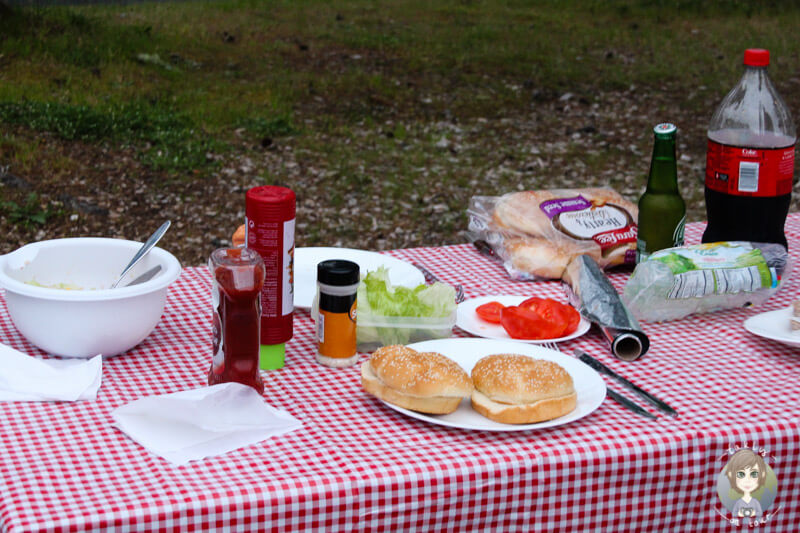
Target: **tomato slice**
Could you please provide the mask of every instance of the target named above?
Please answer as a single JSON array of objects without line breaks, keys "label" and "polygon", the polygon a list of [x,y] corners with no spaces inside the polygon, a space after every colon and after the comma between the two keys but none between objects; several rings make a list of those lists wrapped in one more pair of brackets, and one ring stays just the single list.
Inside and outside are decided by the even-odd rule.
[{"label": "tomato slice", "polygon": [[577,328],[581,319],[580,314],[570,305],[561,303],[555,300],[548,298],[530,297],[519,305],[535,311],[544,318],[564,325],[564,329],[559,336],[565,336],[574,332]]},{"label": "tomato slice", "polygon": [[536,312],[528,308],[517,306],[510,306],[501,309],[501,323],[506,331],[512,338],[532,340],[533,339],[546,339],[559,337],[563,327],[548,321]]},{"label": "tomato slice", "polygon": [[545,320],[552,324],[553,329],[558,332],[549,338],[555,338],[563,336],[568,329],[571,319],[571,317],[565,305],[550,298],[543,298],[533,297],[521,302],[520,307],[532,310],[538,314]]},{"label": "tomato slice", "polygon": [[505,306],[499,302],[495,301],[489,302],[478,306],[475,310],[476,314],[483,320],[492,323],[499,324],[501,320],[501,311]]},{"label": "tomato slice", "polygon": [[569,318],[567,327],[562,335],[565,336],[570,334],[577,330],[578,326],[580,323],[581,318],[580,314],[575,308],[570,305],[564,305],[565,309],[567,312]]}]

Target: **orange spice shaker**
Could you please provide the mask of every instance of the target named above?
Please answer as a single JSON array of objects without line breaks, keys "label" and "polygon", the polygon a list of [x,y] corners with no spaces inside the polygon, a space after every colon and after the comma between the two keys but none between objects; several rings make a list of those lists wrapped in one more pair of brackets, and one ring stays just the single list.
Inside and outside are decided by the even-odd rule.
[{"label": "orange spice shaker", "polygon": [[360,281],[358,264],[345,260],[327,260],[319,263],[317,267],[317,280],[318,291],[317,295],[318,309],[316,326],[318,345],[317,362],[330,367],[347,367],[356,363],[358,359],[356,351],[356,324],[357,290]]}]

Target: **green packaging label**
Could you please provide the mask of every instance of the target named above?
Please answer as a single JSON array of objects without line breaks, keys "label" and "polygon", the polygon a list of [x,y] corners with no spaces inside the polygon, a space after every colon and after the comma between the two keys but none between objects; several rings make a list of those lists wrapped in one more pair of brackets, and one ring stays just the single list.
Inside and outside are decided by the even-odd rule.
[{"label": "green packaging label", "polygon": [[648,259],[652,261],[659,261],[668,266],[674,275],[673,285],[667,297],[671,299],[681,299],[704,296],[711,294],[734,294],[742,292],[753,292],[762,288],[776,287],[778,281],[776,272],[769,267],[761,251],[744,242],[723,242],[697,245],[683,248],[674,248],[655,252]]}]

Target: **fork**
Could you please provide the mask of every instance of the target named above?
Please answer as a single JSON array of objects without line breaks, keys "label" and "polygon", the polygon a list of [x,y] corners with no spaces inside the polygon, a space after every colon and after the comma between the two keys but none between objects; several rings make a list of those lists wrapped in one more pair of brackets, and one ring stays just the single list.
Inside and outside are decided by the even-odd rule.
[{"label": "fork", "polygon": [[[413,266],[419,270],[423,275],[427,283],[440,282],[440,280],[431,272],[423,266],[417,263],[413,263]],[[454,287],[455,291],[455,301],[457,304],[462,302],[465,300],[465,296],[462,284],[459,284]]]},{"label": "fork", "polygon": [[553,350],[559,352],[561,351],[558,346],[557,343],[553,342],[546,342],[541,345],[545,347],[545,348]]},{"label": "fork", "polygon": [[464,301],[465,300],[465,296],[463,288],[464,287],[460,284],[459,284],[455,286],[455,302],[458,304]]}]

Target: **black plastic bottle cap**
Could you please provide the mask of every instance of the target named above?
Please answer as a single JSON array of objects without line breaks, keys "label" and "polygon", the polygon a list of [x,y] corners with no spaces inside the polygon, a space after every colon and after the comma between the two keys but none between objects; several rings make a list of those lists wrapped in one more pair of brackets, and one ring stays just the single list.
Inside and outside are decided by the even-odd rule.
[{"label": "black plastic bottle cap", "polygon": [[351,261],[334,259],[336,260],[328,260],[318,263],[317,268],[317,280],[321,283],[334,286],[346,286],[358,283],[360,280],[359,264]]}]

